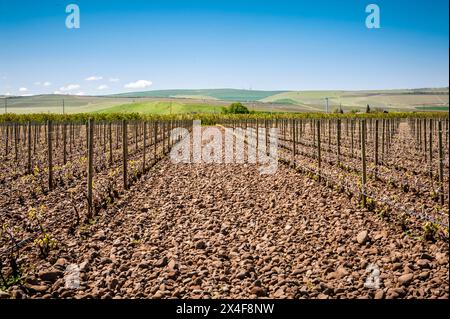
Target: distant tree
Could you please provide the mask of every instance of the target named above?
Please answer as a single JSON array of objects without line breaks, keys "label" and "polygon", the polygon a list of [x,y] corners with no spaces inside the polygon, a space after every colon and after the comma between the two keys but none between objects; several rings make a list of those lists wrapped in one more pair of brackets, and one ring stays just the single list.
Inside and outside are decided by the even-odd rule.
[{"label": "distant tree", "polygon": [[373,111],[376,113],[384,113],[384,109],[379,107],[375,107]]},{"label": "distant tree", "polygon": [[334,109],[333,107],[332,113],[339,114],[337,113],[341,113],[340,110],[341,112],[340,108],[336,107]]},{"label": "distant tree", "polygon": [[371,111],[369,104],[367,104],[366,111],[366,113],[370,113]]},{"label": "distant tree", "polygon": [[222,109],[222,113],[229,114],[249,114],[250,112],[246,106],[239,102],[235,103],[233,103],[228,107],[223,107]]}]

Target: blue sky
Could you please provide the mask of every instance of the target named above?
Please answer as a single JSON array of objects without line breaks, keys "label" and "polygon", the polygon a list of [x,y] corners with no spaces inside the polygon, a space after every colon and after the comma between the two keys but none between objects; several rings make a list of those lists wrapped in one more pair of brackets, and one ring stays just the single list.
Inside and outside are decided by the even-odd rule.
[{"label": "blue sky", "polygon": [[[448,1],[360,0],[269,1],[229,0],[187,1],[153,0],[104,1],[96,0],[40,1],[0,0],[0,94],[18,95],[61,92],[75,94],[104,94],[155,89],[196,88],[233,88],[283,90],[366,89],[412,88],[448,86],[449,70],[449,6]],[[377,4],[381,11],[381,29],[368,29],[365,25],[366,16],[365,7],[371,3]],[[71,3],[78,4],[81,12],[81,29],[67,29],[65,7]]]}]

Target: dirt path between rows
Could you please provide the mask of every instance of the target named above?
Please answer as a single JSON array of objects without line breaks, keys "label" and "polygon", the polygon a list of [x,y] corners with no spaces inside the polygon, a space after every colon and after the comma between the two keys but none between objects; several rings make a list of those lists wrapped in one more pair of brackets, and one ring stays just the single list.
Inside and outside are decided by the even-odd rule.
[{"label": "dirt path between rows", "polygon": [[259,297],[282,298],[448,298],[448,245],[443,242],[430,243],[409,237],[396,226],[388,223],[367,210],[358,208],[357,202],[324,186],[284,165],[280,165],[274,175],[260,175],[255,164],[174,164],[167,158],[156,166],[123,197],[103,214],[91,228],[91,235],[80,241],[70,240],[66,250],[61,252],[56,262],[39,265],[36,270],[40,278],[60,267],[73,263],[81,267],[81,285],[79,289],[66,289],[64,276],[45,282],[38,280],[35,284],[42,287],[33,297],[118,298],[251,298]]}]

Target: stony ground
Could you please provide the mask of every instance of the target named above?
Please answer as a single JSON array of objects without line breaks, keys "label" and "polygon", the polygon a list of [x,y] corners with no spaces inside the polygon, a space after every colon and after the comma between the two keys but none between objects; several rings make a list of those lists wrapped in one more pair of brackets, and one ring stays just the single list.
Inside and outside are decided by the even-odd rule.
[{"label": "stony ground", "polygon": [[[100,216],[87,230],[72,235],[63,229],[56,236],[61,244],[46,260],[37,261],[25,281],[25,287],[14,287],[0,296],[23,298],[272,298],[448,298],[449,280],[448,243],[443,241],[429,242],[415,238],[402,231],[400,227],[381,219],[375,214],[359,207],[357,201],[334,191],[280,163],[275,175],[260,175],[256,165],[240,165],[174,164],[165,158]],[[79,289],[66,288],[67,275],[64,271],[69,264],[77,265],[81,272]],[[379,288],[365,287],[372,277]]]},{"label": "stony ground", "polygon": [[[255,167],[231,165],[175,165],[166,159],[114,206],[105,213],[91,229],[91,235],[80,241],[69,240],[67,248],[36,268],[36,280],[30,280],[29,292],[17,290],[12,293],[34,297],[117,298],[251,298],[258,297],[281,298],[448,298],[448,246],[445,242],[430,243],[411,238],[368,211],[359,208],[347,198],[295,172],[287,166],[279,166],[277,174],[270,176],[260,176]],[[78,264],[81,269],[81,287],[77,290],[66,289],[62,271],[68,263]],[[370,264],[378,265],[380,284],[379,289],[367,289],[364,285],[372,270],[366,270]]]}]

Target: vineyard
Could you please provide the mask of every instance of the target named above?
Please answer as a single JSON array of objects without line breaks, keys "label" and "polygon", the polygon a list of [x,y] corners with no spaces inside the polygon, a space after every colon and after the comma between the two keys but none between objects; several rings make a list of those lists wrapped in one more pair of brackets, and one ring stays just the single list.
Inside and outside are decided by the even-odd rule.
[{"label": "vineyard", "polygon": [[[288,114],[152,116],[114,114],[41,115],[0,115],[0,226],[0,293],[3,298],[238,298],[261,297],[284,298],[448,298],[449,120],[447,113],[373,113],[358,115]],[[173,164],[168,155],[173,147],[185,140],[193,129],[193,119],[202,120],[203,129],[212,126],[233,132],[245,131],[253,142],[247,143],[246,152],[253,148],[268,153],[269,128],[277,128],[277,151],[278,171],[272,176],[259,175],[256,164]],[[374,264],[380,268],[382,284],[374,290],[365,287],[368,266]],[[80,272],[80,289],[71,289],[65,286],[67,265],[76,264]]]}]

